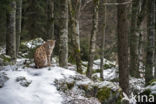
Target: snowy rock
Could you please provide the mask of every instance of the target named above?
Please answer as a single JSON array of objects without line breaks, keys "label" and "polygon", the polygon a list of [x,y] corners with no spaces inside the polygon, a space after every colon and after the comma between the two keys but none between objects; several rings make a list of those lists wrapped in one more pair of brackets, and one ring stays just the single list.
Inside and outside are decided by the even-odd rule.
[{"label": "snowy rock", "polygon": [[27,46],[29,48],[34,48],[38,46],[43,44],[44,42],[45,41],[41,38],[36,38],[36,39],[24,42],[21,44]]},{"label": "snowy rock", "polygon": [[20,85],[24,87],[28,87],[32,82],[31,80],[27,80],[25,77],[19,76],[21,77],[17,77],[16,79],[17,83],[18,81]]},{"label": "snowy rock", "polygon": [[70,101],[66,101],[62,104],[101,104],[96,98],[90,97],[92,98],[81,98],[77,99],[77,98],[69,100]]},{"label": "snowy rock", "polygon": [[4,73],[0,73],[0,88],[2,88],[7,80],[9,79],[5,73],[3,72]]}]

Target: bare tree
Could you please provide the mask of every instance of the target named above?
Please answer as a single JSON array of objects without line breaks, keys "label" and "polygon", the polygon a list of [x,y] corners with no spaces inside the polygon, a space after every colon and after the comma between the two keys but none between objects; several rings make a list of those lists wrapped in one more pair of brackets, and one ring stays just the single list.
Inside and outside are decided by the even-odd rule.
[{"label": "bare tree", "polygon": [[6,54],[10,56],[11,56],[12,60],[15,61],[16,59],[16,3],[14,0],[10,2],[9,7],[7,13],[7,26],[6,41]]},{"label": "bare tree", "polygon": [[87,76],[87,77],[91,78],[93,65],[94,58],[96,50],[95,47],[96,49],[96,38],[98,26],[98,18],[99,4],[99,0],[93,0],[93,25],[91,33],[90,43],[89,54],[88,65],[87,70],[87,74],[86,72]]}]

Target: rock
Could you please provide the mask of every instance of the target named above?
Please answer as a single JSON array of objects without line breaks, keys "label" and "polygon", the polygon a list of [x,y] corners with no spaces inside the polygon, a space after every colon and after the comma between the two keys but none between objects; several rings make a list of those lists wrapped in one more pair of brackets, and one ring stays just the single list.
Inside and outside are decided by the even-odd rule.
[{"label": "rock", "polygon": [[94,97],[94,87],[92,86],[93,82],[88,78],[83,75],[77,74],[79,75],[71,76],[71,77],[58,80],[55,80],[55,85],[60,92],[62,92],[62,96],[63,94],[64,96],[65,101],[63,101],[63,104],[100,104],[100,103],[97,98]]},{"label": "rock", "polygon": [[96,98],[90,97],[92,98],[83,98],[75,99],[77,98],[73,99],[72,99],[63,103],[64,104],[101,104]]},{"label": "rock", "polygon": [[21,76],[19,77],[16,78],[17,83],[18,81],[20,85],[24,87],[28,87],[32,82],[31,80],[27,80],[25,77]]},{"label": "rock", "polygon": [[66,100],[65,100],[63,104],[101,104],[99,103],[106,104],[120,104],[121,102],[121,97],[122,93],[120,87],[116,85],[111,82],[107,81],[97,82],[95,82],[83,75],[77,74],[77,75],[67,78],[66,78],[59,80],[55,81],[55,84],[57,88],[64,96]]},{"label": "rock", "polygon": [[2,72],[4,73],[0,73],[0,88],[2,88],[7,80],[9,79],[6,74],[7,73]]}]

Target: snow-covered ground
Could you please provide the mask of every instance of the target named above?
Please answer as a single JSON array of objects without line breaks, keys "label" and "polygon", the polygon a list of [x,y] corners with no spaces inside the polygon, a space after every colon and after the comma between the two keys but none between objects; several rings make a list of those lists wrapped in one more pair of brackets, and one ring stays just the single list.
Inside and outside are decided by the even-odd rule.
[{"label": "snow-covered ground", "polygon": [[[17,69],[16,66],[6,66],[3,71],[0,72],[1,73],[5,73],[9,78],[9,79],[1,89],[0,87],[0,104],[61,104],[61,103],[63,100],[62,96],[59,93],[54,85],[54,81],[57,79],[62,79],[66,77],[73,76],[75,75],[75,72],[67,69],[65,69],[58,67],[48,67],[40,69],[27,68],[21,69],[21,67]],[[26,86],[24,86],[26,82],[30,82],[30,85]],[[23,77],[23,80],[19,81],[16,80],[21,78],[22,79]]]},{"label": "snow-covered ground", "polygon": [[[99,81],[100,75],[99,71],[100,67],[100,59],[94,61],[93,68],[94,73],[92,77],[94,77],[98,80],[92,80],[83,75],[76,72],[76,66],[71,64],[69,64],[69,68],[67,69],[63,69],[65,68],[58,67],[57,58],[53,58],[53,66],[44,68],[38,69],[33,68],[34,64],[33,61],[30,60],[26,58],[20,57],[22,58],[18,59],[16,65],[0,66],[0,104],[75,104],[76,102],[79,104],[100,104],[100,103],[95,96],[91,96],[89,92],[91,88],[94,92],[94,88],[96,85],[99,89],[104,87],[112,89],[111,90],[116,92],[120,90],[121,92],[121,88],[119,87],[118,78],[119,77],[118,72],[118,68],[117,64],[106,59],[104,59],[104,67],[106,67],[103,71],[103,76],[105,81]],[[130,87],[131,91],[137,92],[141,92],[147,89],[151,89],[152,93],[156,93],[156,84],[154,81],[152,85],[151,85],[145,88],[144,87],[144,82],[145,82],[143,78],[137,79],[139,78],[134,78],[130,77]],[[29,48],[34,48],[43,43],[45,42],[42,39],[38,38],[37,39],[30,41],[22,43],[24,45],[28,47]],[[83,64],[82,69],[83,67],[83,72],[85,73],[87,69],[87,62],[82,62]],[[0,50],[0,54],[4,54],[5,52],[5,48],[1,48]],[[69,84],[72,89],[67,89],[67,84]],[[28,65],[24,65],[28,63],[30,64]],[[86,89],[86,92],[83,90]],[[89,98],[86,96],[90,96]]]}]

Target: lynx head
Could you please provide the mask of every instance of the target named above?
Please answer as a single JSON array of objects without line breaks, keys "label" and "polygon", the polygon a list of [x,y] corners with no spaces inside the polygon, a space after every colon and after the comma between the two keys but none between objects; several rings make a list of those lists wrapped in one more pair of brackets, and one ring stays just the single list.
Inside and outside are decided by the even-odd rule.
[{"label": "lynx head", "polygon": [[48,45],[48,48],[53,49],[55,46],[55,41],[57,40],[49,40],[47,41]]}]

